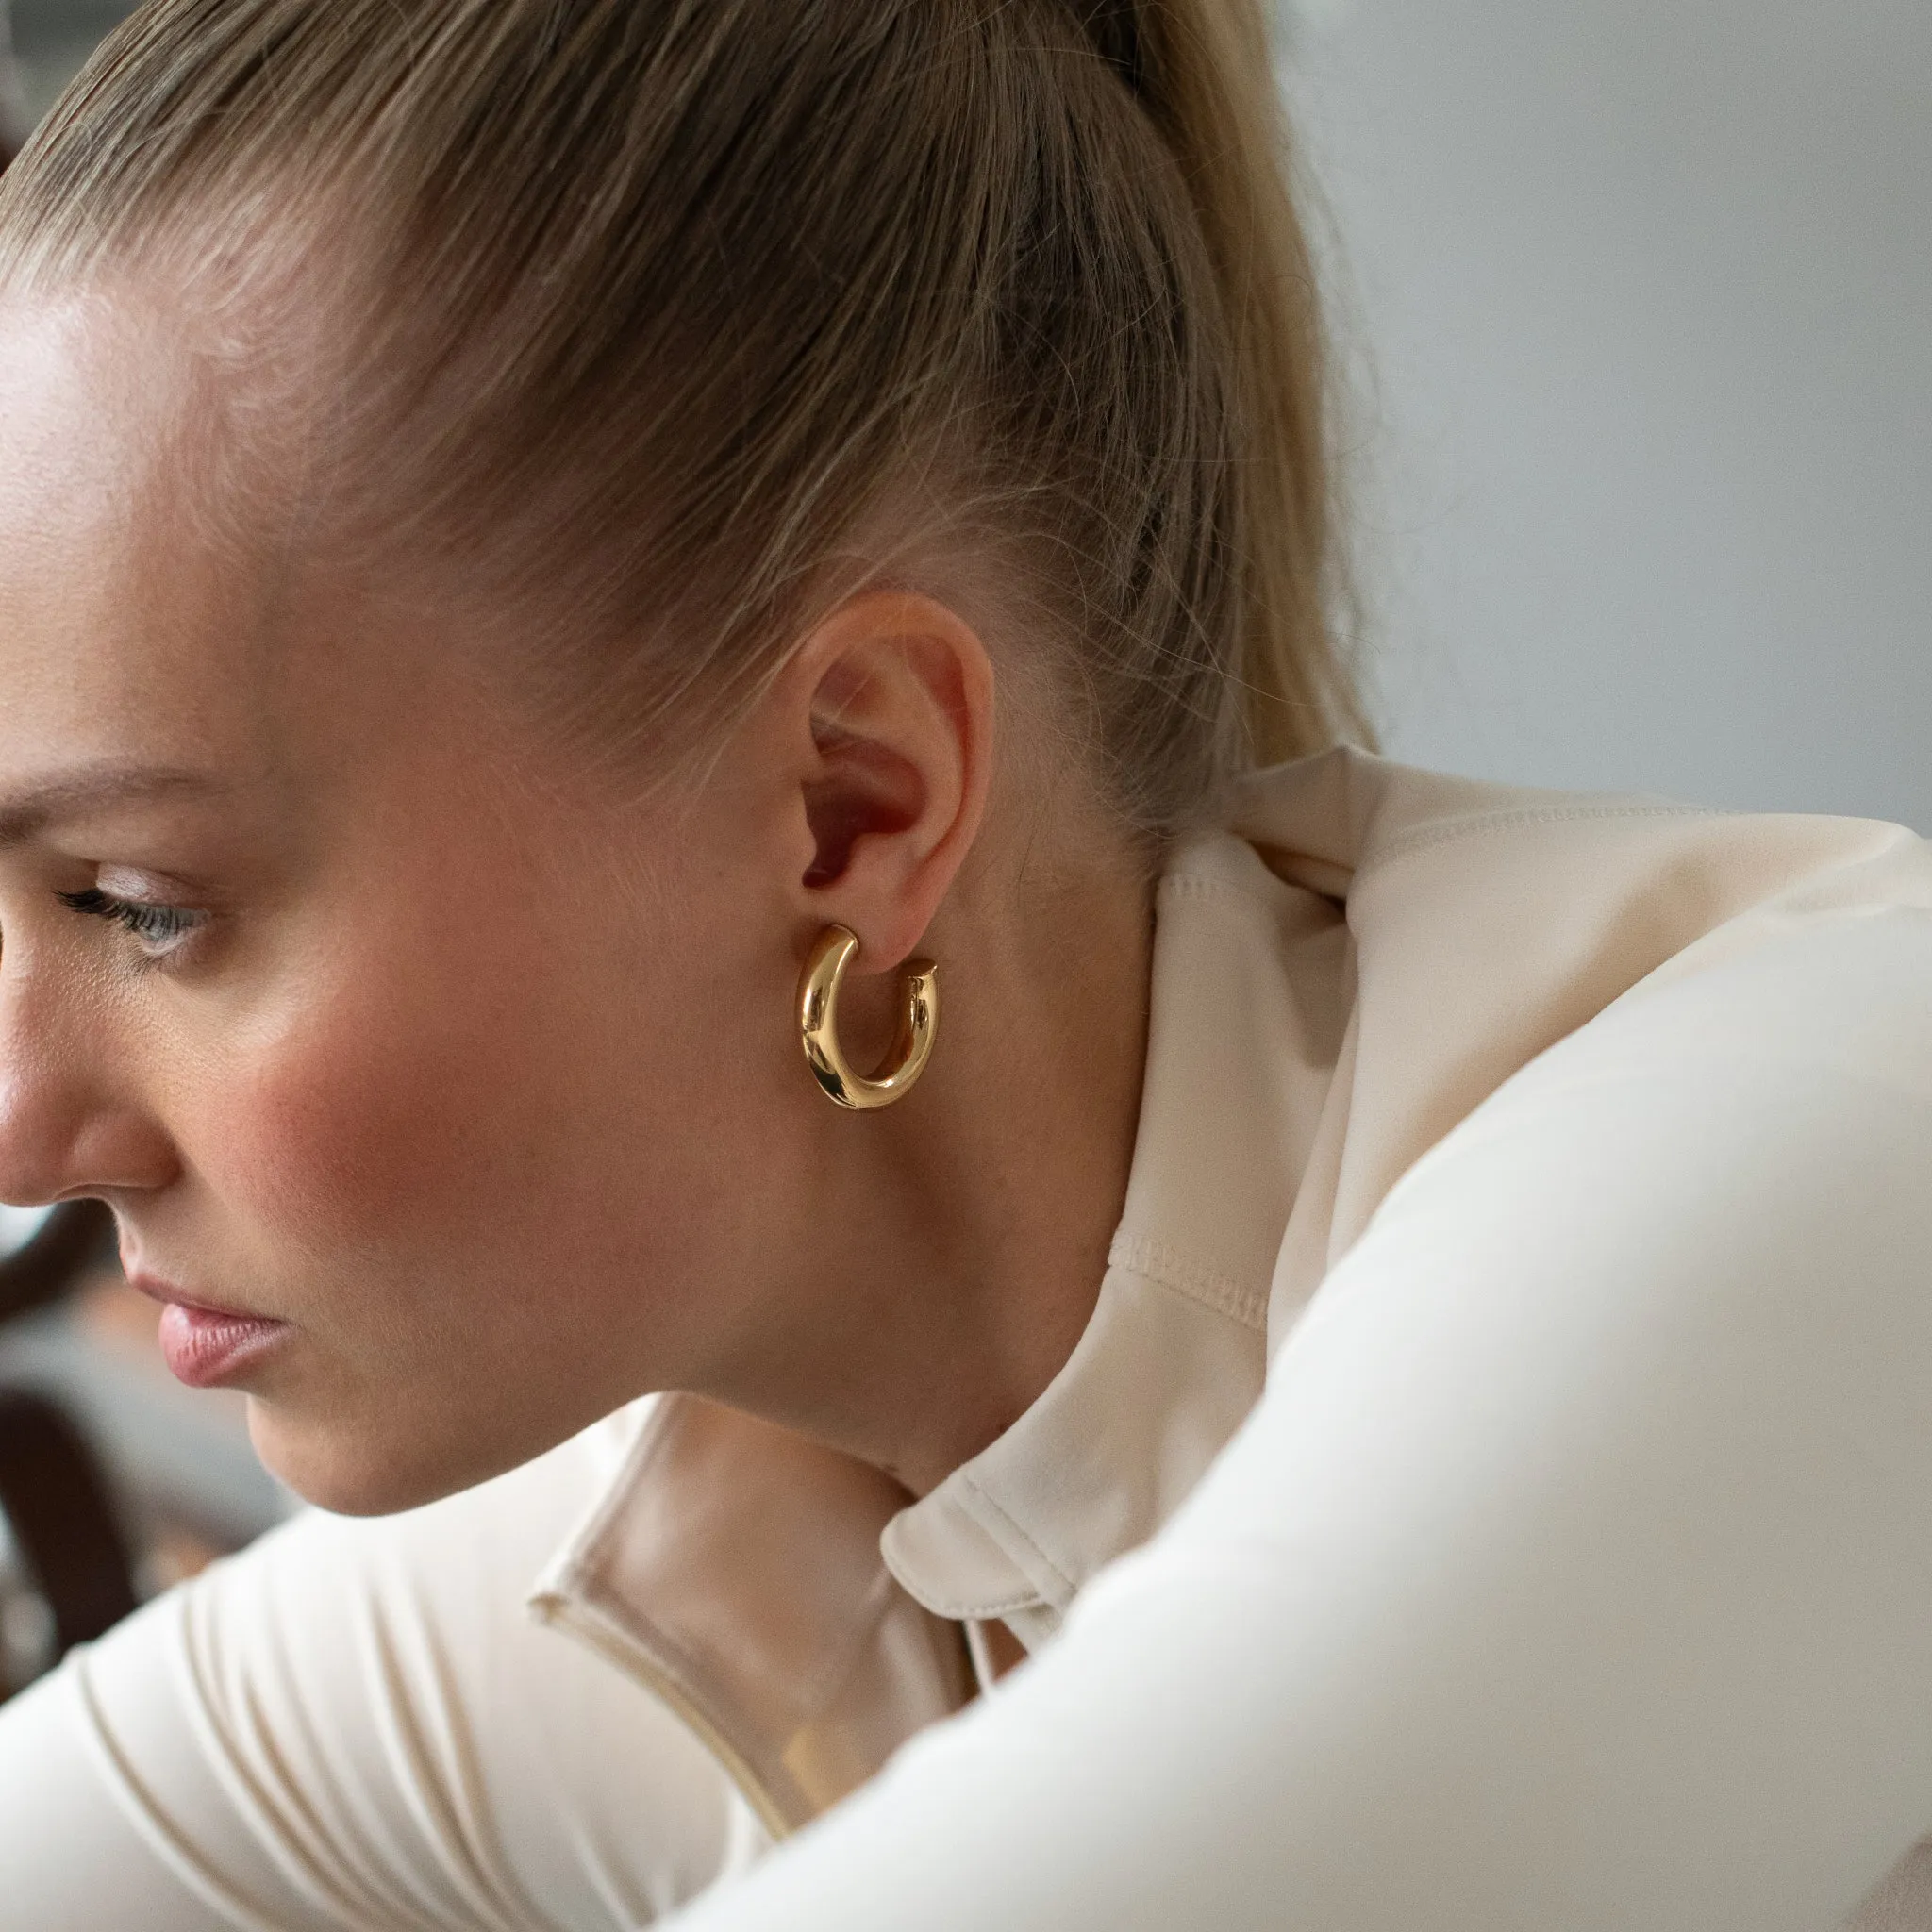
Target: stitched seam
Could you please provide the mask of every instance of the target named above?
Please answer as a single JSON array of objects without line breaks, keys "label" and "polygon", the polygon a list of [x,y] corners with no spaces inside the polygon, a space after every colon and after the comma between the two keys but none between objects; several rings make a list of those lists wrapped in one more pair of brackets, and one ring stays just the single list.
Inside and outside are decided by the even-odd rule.
[{"label": "stitched seam", "polygon": [[1717,820],[1738,814],[1695,806],[1659,805],[1524,808],[1461,818],[1445,824],[1424,825],[1396,839],[1356,872],[1357,883],[1397,859],[1487,832],[1527,825],[1578,822],[1671,818]]},{"label": "stitched seam", "polygon": [[1005,1616],[1022,1610],[1044,1607],[1044,1601],[1037,1591],[988,1604],[981,1601],[965,1602],[956,1599],[945,1599],[935,1602],[923,1597],[913,1599],[932,1614],[954,1621],[975,1620]]},{"label": "stitched seam", "polygon": [[972,1475],[961,1473],[962,1486],[986,1505],[1024,1546],[1034,1554],[1046,1571],[1064,1588],[1070,1598],[1075,1591],[1076,1586],[1001,1505]]},{"label": "stitched seam", "polygon": [[1210,877],[1184,874],[1168,875],[1160,881],[1159,893],[1172,901],[1217,904],[1250,921],[1267,941],[1278,940],[1280,912],[1268,887],[1276,887],[1289,895],[1307,891],[1269,874],[1267,881],[1251,887]]},{"label": "stitched seam", "polygon": [[[1023,1593],[991,1601],[979,1597],[963,1598],[927,1592],[924,1588],[916,1589],[888,1561],[885,1569],[903,1591],[934,1615],[955,1619],[998,1616],[1042,1605],[1045,1598],[1030,1584]],[[974,1530],[993,1542],[1003,1562],[1013,1567],[1013,1558],[986,1526],[974,1520],[970,1506],[957,1505],[973,1524]],[[964,1473],[956,1473],[956,1481],[985,1500],[1005,1523],[1011,1520]],[[1042,1559],[1057,1576],[1059,1571],[1041,1552]],[[911,1567],[916,1574],[920,1566],[915,1562]],[[1020,1533],[1030,1548],[1035,1546]]]},{"label": "stitched seam", "polygon": [[1164,1290],[1251,1328],[1264,1327],[1267,1295],[1255,1293],[1233,1277],[1191,1260],[1166,1243],[1144,1235],[1118,1234],[1109,1252],[1109,1265],[1119,1267]]},{"label": "stitched seam", "polygon": [[1197,874],[1177,873],[1164,876],[1160,882],[1160,891],[1181,896],[1221,896],[1253,902],[1255,894],[1225,880]]},{"label": "stitched seam", "polygon": [[[1160,881],[1159,891],[1173,897],[1191,899],[1218,899],[1251,909],[1263,918],[1272,918],[1273,911],[1264,891],[1216,878],[1189,874],[1169,874]],[[1268,883],[1274,885],[1284,884],[1270,874]]]}]

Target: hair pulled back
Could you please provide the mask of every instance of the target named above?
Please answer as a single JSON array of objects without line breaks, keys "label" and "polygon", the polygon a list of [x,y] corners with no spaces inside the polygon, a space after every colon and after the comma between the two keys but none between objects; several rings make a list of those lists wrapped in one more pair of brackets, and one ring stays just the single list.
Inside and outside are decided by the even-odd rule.
[{"label": "hair pulled back", "polygon": [[0,185],[0,277],[60,285],[151,259],[242,261],[293,242],[337,295],[346,390],[364,393],[385,531],[520,575],[570,609],[541,672],[595,713],[641,730],[683,701],[738,702],[770,674],[843,541],[895,505],[932,505],[994,547],[1031,603],[1108,796],[1136,828],[1171,831],[1245,763],[1315,750],[1365,727],[1327,620],[1335,587],[1319,320],[1307,251],[1285,179],[1284,140],[1260,0],[150,0],[97,54]]}]

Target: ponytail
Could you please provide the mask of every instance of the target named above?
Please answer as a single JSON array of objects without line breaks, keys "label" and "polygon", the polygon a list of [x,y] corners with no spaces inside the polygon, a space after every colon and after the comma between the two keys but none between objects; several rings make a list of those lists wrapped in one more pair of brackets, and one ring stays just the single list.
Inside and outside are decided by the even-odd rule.
[{"label": "ponytail", "polygon": [[1176,158],[1189,187],[1227,318],[1232,357],[1232,405],[1243,493],[1239,678],[1245,691],[1250,753],[1260,764],[1296,756],[1331,731],[1366,745],[1374,737],[1332,627],[1348,602],[1332,525],[1335,491],[1327,440],[1326,350],[1314,265],[1288,179],[1289,142],[1263,0],[1084,0],[1088,29],[1097,49],[1128,83]]}]

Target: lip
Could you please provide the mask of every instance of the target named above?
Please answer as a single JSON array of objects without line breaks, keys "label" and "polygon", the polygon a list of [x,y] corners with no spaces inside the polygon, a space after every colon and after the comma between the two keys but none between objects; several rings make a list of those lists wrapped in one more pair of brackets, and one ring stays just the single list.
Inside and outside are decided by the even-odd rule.
[{"label": "lip", "polygon": [[281,1320],[202,1302],[155,1278],[136,1274],[128,1275],[129,1286],[163,1306],[157,1335],[169,1369],[183,1384],[196,1388],[221,1386],[255,1365],[291,1333],[291,1324]]}]

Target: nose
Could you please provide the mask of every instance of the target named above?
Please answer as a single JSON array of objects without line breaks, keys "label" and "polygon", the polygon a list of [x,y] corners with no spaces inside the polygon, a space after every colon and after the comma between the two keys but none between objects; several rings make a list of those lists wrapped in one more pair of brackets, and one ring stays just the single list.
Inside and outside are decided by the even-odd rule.
[{"label": "nose", "polygon": [[49,974],[9,972],[0,952],[0,1203],[33,1207],[92,1193],[111,1199],[131,1191],[149,1191],[168,1184],[178,1168],[164,1130],[141,1104],[128,1076],[134,1069],[115,1066],[111,1043],[105,1038],[90,1038],[77,989],[63,990]]}]

